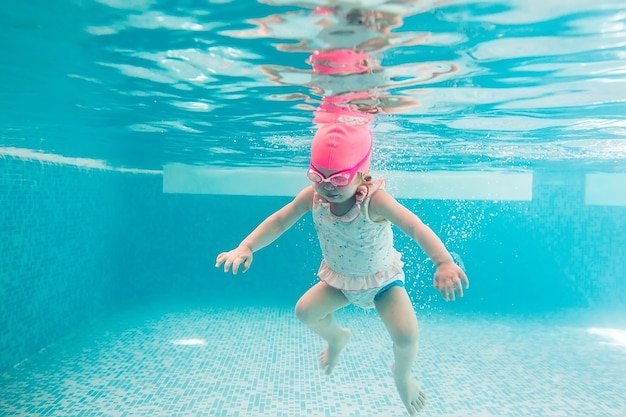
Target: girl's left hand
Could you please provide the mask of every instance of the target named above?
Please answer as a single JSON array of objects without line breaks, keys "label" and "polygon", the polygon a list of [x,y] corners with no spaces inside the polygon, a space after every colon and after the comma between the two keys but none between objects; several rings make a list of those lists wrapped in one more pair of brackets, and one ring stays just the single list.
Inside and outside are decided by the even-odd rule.
[{"label": "girl's left hand", "polygon": [[459,297],[463,297],[463,287],[469,288],[469,281],[464,271],[457,265],[453,262],[445,262],[438,266],[434,276],[434,287],[440,291],[445,301],[455,301],[455,289],[459,296]]}]

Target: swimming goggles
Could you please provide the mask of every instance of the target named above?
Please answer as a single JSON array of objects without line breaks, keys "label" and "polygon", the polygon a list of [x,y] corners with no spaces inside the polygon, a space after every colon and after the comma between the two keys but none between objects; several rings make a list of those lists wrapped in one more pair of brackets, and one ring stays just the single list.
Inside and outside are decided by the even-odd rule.
[{"label": "swimming goggles", "polygon": [[339,188],[348,186],[352,181],[358,170],[367,160],[370,156],[372,148],[370,148],[364,158],[351,168],[339,171],[327,177],[322,173],[317,170],[313,164],[310,164],[310,168],[307,172],[307,176],[313,183],[321,184],[328,182],[334,186]]}]

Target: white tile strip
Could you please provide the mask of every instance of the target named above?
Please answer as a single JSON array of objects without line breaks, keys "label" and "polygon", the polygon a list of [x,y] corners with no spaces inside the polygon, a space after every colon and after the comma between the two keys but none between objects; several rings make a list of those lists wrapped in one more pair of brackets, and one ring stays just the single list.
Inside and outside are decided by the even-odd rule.
[{"label": "white tile strip", "polygon": [[[449,171],[415,172],[385,171],[372,173],[374,177],[384,177],[387,181],[387,190],[397,198],[475,200],[532,200],[532,172],[513,172]],[[310,184],[305,175],[305,168],[229,168],[205,166],[193,166],[182,164],[169,164],[164,166],[163,191],[167,193],[244,195],[267,196],[293,196],[304,187]]]},{"label": "white tile strip", "polygon": [[626,206],[626,173],[590,173],[585,175],[585,204],[592,205],[619,206]]}]

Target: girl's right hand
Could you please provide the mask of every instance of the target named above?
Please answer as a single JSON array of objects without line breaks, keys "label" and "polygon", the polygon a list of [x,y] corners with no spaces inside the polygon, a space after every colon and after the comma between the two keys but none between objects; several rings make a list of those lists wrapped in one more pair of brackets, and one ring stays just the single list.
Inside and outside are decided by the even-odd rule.
[{"label": "girl's right hand", "polygon": [[215,267],[220,267],[220,265],[224,264],[224,272],[228,272],[232,266],[232,272],[235,276],[238,272],[241,265],[241,271],[245,273],[249,269],[253,259],[253,252],[245,245],[242,245],[228,252],[220,253],[217,257]]},{"label": "girl's right hand", "polygon": [[445,301],[455,301],[455,289],[460,297],[463,297],[463,287],[469,288],[469,281],[463,269],[453,262],[445,262],[440,264],[435,272],[434,281],[434,287],[440,291]]}]

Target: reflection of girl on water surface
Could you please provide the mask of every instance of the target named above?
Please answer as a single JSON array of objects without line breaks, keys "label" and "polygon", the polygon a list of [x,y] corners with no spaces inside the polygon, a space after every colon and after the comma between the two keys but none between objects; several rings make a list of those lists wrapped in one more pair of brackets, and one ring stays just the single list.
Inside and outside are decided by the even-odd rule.
[{"label": "reflection of girl on water surface", "polygon": [[[285,100],[305,99],[305,103],[298,106],[302,109],[316,112],[316,119],[320,112],[328,112],[323,108],[334,107],[340,112],[362,112],[365,120],[372,121],[368,114],[384,113],[388,114],[401,113],[418,106],[419,102],[405,95],[393,95],[390,90],[401,87],[405,88],[431,82],[438,78],[458,71],[454,64],[443,62],[429,62],[393,65],[389,67],[381,66],[380,54],[388,48],[420,44],[426,37],[425,33],[402,32],[390,33],[390,29],[402,24],[401,15],[391,13],[358,9],[346,5],[323,8],[319,6],[306,21],[317,31],[312,35],[295,43],[278,45],[277,49],[290,52],[305,52],[309,54],[308,61],[313,71],[278,65],[262,65],[261,70],[267,74],[271,82],[280,85],[309,86],[314,94],[321,97],[322,103],[318,108],[309,105],[311,99],[296,95],[285,96]],[[273,16],[264,22],[256,21],[262,28],[257,33],[272,34],[272,28],[279,25],[280,17]],[[301,26],[303,17],[298,15],[298,30],[303,30]],[[320,120],[332,118],[333,114],[328,114]],[[284,29],[274,31],[285,33]]]}]

